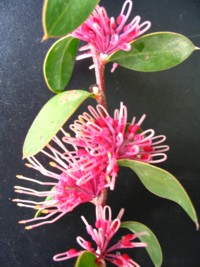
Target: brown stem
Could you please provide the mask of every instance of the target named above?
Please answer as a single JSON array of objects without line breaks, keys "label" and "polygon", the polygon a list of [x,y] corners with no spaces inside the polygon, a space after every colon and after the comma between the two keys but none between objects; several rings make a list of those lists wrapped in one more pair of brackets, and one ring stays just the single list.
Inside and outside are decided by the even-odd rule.
[{"label": "brown stem", "polygon": [[95,68],[96,84],[98,88],[98,92],[96,92],[95,96],[97,103],[102,105],[103,107],[107,109],[106,97],[105,92],[105,88],[104,73],[106,61],[102,60],[99,54],[94,48],[95,47],[91,46],[91,50],[93,59],[93,61]]},{"label": "brown stem", "polygon": [[[93,46],[90,46],[91,51],[95,68],[96,83],[97,87],[97,92],[94,92],[97,103],[101,105],[107,110],[107,104],[105,92],[105,86],[104,73],[106,61],[101,58],[99,53],[95,50]],[[103,206],[105,206],[107,201],[107,189],[104,189],[101,193],[99,197],[98,202]]]}]

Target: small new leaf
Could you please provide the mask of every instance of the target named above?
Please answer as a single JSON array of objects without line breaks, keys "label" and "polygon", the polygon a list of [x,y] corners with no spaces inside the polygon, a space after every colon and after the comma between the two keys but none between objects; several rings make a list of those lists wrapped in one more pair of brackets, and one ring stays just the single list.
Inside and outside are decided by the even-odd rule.
[{"label": "small new leaf", "polygon": [[105,265],[103,266],[97,265],[96,261],[96,257],[93,253],[86,251],[84,251],[78,258],[76,262],[75,267],[87,267],[85,266],[90,267],[106,267]]}]

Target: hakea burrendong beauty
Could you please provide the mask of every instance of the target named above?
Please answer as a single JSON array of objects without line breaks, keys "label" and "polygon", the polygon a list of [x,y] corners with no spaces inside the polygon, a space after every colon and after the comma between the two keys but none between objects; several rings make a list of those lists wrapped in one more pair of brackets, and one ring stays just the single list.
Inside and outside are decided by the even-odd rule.
[{"label": "hakea burrendong beauty", "polygon": [[[112,216],[111,208],[108,206],[103,207],[97,204],[96,209],[96,217],[95,228],[92,227],[87,221],[84,216],[81,217],[86,226],[87,233],[91,236],[92,240],[96,243],[96,249],[91,245],[93,244],[79,236],[77,237],[77,241],[80,246],[85,250],[90,252],[96,255],[96,263],[100,266],[105,266],[104,261],[108,261],[120,267],[139,267],[139,265],[134,261],[126,254],[121,254],[118,250],[140,247],[145,247],[148,245],[143,242],[134,242],[135,239],[141,236],[146,234],[146,232],[143,232],[135,234],[128,234],[122,237],[118,242],[113,245],[109,247],[111,241],[113,237],[118,231],[120,227],[121,223],[121,219],[125,210],[122,208],[117,217],[113,221]],[[79,256],[83,251],[78,251],[73,248],[65,252],[55,255],[54,258],[55,261],[60,261],[67,260],[71,258]]]},{"label": "hakea burrendong beauty", "polygon": [[[29,188],[19,186],[15,186],[15,191],[22,194],[31,195],[38,197],[48,198],[42,201],[35,201],[19,199],[13,199],[18,205],[33,208],[46,215],[44,216],[22,221],[19,223],[33,223],[26,228],[29,229],[45,224],[54,222],[68,212],[72,211],[77,205],[86,202],[91,202],[96,203],[98,198],[103,190],[109,187],[112,191],[115,186],[115,182],[118,172],[118,165],[117,161],[120,159],[130,159],[150,163],[158,163],[164,161],[167,157],[165,153],[169,148],[167,145],[159,145],[166,139],[164,135],[155,136],[154,130],[150,129],[141,132],[140,126],[145,118],[144,114],[137,123],[135,116],[129,125],[127,121],[127,108],[121,102],[120,110],[116,109],[112,118],[102,105],[97,105],[96,109],[90,106],[88,107],[89,113],[84,112],[70,127],[75,134],[73,138],[62,129],[64,136],[61,141],[56,135],[52,140],[53,144],[48,144],[46,148],[42,152],[51,160],[50,165],[56,169],[56,172],[47,170],[35,157],[28,158],[29,162],[27,166],[32,168],[53,179],[51,182],[44,182],[22,176],[16,176],[19,178],[40,184],[46,186],[53,186],[52,190],[37,191]],[[63,142],[68,143],[72,148],[69,150]]]},{"label": "hakea burrendong beauty", "polygon": [[[88,158],[88,165],[92,168],[99,165],[104,166],[104,171],[106,175],[106,186],[113,190],[115,185],[115,180],[118,173],[118,167],[117,160],[122,159],[130,159],[150,163],[159,163],[167,159],[165,152],[170,148],[166,145],[159,145],[167,139],[164,135],[155,136],[155,131],[152,129],[141,131],[140,127],[146,116],[144,114],[137,123],[135,117],[133,117],[132,122],[128,125],[128,114],[126,106],[121,102],[120,109],[115,109],[114,117],[111,117],[103,106],[97,105],[96,109],[90,106],[88,107],[89,111],[88,113],[84,113],[69,127],[75,132],[75,137],[67,136],[63,138],[63,141],[77,147],[82,158]],[[71,168],[69,172],[78,182],[78,184],[83,184],[89,180],[93,177],[84,177],[80,180],[73,174],[78,170]]]},{"label": "hakea burrendong beauty", "polygon": [[131,13],[133,4],[131,0],[127,0],[124,4],[120,13],[116,20],[114,17],[109,18],[106,11],[104,7],[97,6],[90,17],[77,29],[70,35],[84,41],[89,43],[81,48],[80,47],[80,51],[89,51],[77,57],[78,60],[83,58],[92,57],[91,47],[97,51],[103,61],[110,55],[118,50],[130,51],[131,47],[130,42],[145,32],[150,28],[151,24],[148,20],[140,24],[141,18],[140,16],[136,16],[131,22],[127,22]]},{"label": "hakea burrendong beauty", "polygon": [[[46,150],[41,150],[47,157],[51,159],[50,165],[58,169],[60,174],[48,170],[34,157],[27,158],[29,162],[26,166],[34,169],[54,180],[50,182],[44,182],[17,174],[17,178],[21,179],[48,187],[43,191],[37,191],[30,188],[15,186],[15,192],[22,194],[29,195],[45,199],[41,201],[35,201],[23,199],[13,199],[14,203],[16,201],[18,206],[32,208],[39,211],[40,215],[30,219],[20,221],[19,224],[33,224],[25,227],[27,229],[31,229],[46,224],[53,223],[80,204],[87,202],[95,202],[96,198],[101,194],[105,187],[105,177],[103,168],[99,165],[95,164],[95,167],[87,169],[87,165],[92,163],[79,159],[78,161],[79,151],[70,152],[57,137],[52,138],[56,148],[48,144]],[[78,179],[87,178],[87,176],[94,178],[87,181],[84,184],[78,185]],[[73,170],[77,169],[74,173],[76,180],[67,173],[73,165]],[[49,190],[49,186],[51,186],[52,190]],[[41,216],[42,213],[45,216]]]}]

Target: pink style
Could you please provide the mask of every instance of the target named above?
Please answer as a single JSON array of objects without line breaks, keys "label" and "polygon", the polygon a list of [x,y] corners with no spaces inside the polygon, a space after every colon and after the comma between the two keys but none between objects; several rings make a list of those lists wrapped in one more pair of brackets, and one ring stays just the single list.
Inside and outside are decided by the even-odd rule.
[{"label": "pink style", "polygon": [[[96,263],[101,266],[105,266],[104,261],[108,261],[120,267],[139,267],[139,265],[134,261],[126,254],[122,254],[118,251],[122,249],[141,247],[145,247],[148,245],[143,242],[134,242],[135,239],[141,236],[146,234],[146,232],[143,232],[135,234],[128,234],[124,236],[116,243],[109,248],[109,244],[114,236],[118,231],[120,227],[121,223],[121,219],[125,209],[121,209],[116,219],[112,220],[112,212],[110,207],[108,206],[103,207],[97,204],[96,209],[96,219],[95,228],[92,227],[87,221],[84,216],[81,217],[86,226],[86,230],[96,245],[96,249],[92,247],[92,243],[86,240],[79,236],[77,237],[77,241],[80,246],[85,250],[90,252],[96,255]],[[55,255],[53,259],[56,261],[60,261],[67,260],[71,258],[79,256],[83,251],[78,251],[73,248],[68,251]]]},{"label": "pink style", "polygon": [[[74,146],[78,147],[81,154],[81,158],[87,157],[88,159],[87,167],[94,168],[100,165],[103,166],[106,180],[106,186],[113,190],[115,186],[115,182],[118,172],[118,167],[117,160],[122,159],[128,159],[140,161],[148,163],[159,163],[166,160],[167,156],[164,152],[169,151],[169,146],[165,145],[159,145],[167,139],[164,135],[155,136],[155,132],[152,128],[144,131],[141,130],[141,125],[147,115],[143,115],[137,123],[134,116],[130,124],[128,121],[128,113],[127,108],[122,102],[120,105],[120,109],[116,109],[114,113],[114,117],[111,117],[103,106],[97,105],[96,109],[90,106],[88,107],[89,111],[88,113],[84,112],[70,127],[75,134],[75,137],[71,137],[67,136],[63,138],[63,141]],[[81,185],[94,177],[89,177],[76,178],[77,184]],[[69,171],[70,175],[73,175],[77,170],[72,167]]]},{"label": "pink style", "polygon": [[131,48],[130,42],[131,42],[136,38],[141,35],[149,29],[151,25],[150,21],[146,21],[140,24],[141,18],[142,17],[138,16],[134,17],[130,23],[127,22],[131,13],[133,4],[131,0],[127,0],[124,4],[120,13],[116,20],[114,17],[109,18],[106,11],[104,7],[97,6],[90,17],[84,22],[81,26],[71,33],[72,36],[88,43],[88,44],[80,48],[80,51],[88,51],[77,57],[77,60],[92,57],[92,49],[95,49],[98,53],[102,61],[106,61],[107,57],[111,54],[119,50],[129,51]]},{"label": "pink style", "polygon": [[[27,166],[38,171],[52,180],[48,182],[41,181],[20,175],[17,176],[18,178],[39,184],[46,187],[44,191],[38,191],[34,189],[19,186],[15,186],[15,192],[34,197],[44,199],[40,201],[22,199],[14,199],[18,206],[32,208],[44,215],[18,222],[24,224],[31,223],[25,229],[31,229],[46,224],[53,223],[80,204],[87,202],[91,202],[95,204],[102,202],[99,199],[106,188],[114,189],[119,167],[118,166],[118,160],[123,159],[127,159],[140,161],[148,163],[158,163],[164,161],[167,157],[165,153],[170,148],[166,145],[161,145],[167,138],[163,135],[156,136],[153,129],[142,131],[140,127],[145,118],[144,114],[137,123],[134,116],[130,124],[128,121],[128,112],[125,105],[121,103],[120,108],[114,111],[114,115],[112,118],[103,106],[97,104],[96,109],[91,106],[88,107],[89,113],[85,112],[69,127],[74,133],[76,137],[72,137],[61,128],[63,136],[61,141],[56,135],[52,140],[41,152],[45,155],[45,162],[47,156],[50,160],[50,170],[43,166],[35,156],[27,158],[29,162]],[[71,148],[67,148],[66,143]],[[53,188],[49,190],[49,185]]]}]

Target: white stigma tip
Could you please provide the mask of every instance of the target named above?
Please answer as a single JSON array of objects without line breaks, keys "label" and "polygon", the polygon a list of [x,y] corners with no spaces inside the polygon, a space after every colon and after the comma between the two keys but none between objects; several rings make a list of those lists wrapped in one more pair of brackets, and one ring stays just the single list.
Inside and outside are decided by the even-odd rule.
[{"label": "white stigma tip", "polygon": [[25,229],[28,230],[32,229],[32,227],[30,226],[26,226]]},{"label": "white stigma tip", "polygon": [[22,190],[16,189],[15,192],[18,193],[22,193]]},{"label": "white stigma tip", "polygon": [[19,202],[19,199],[12,199],[12,202]]},{"label": "white stigma tip", "polygon": [[23,221],[20,221],[17,223],[21,224],[25,224],[26,223],[25,220],[21,220]]},{"label": "white stigma tip", "polygon": [[25,206],[21,203],[17,203],[17,206],[21,207]]},{"label": "white stigma tip", "polygon": [[32,168],[32,165],[28,163],[25,163],[25,167],[26,166],[30,168]]},{"label": "white stigma tip", "polygon": [[21,175],[16,175],[16,178],[21,179],[24,177]]}]

